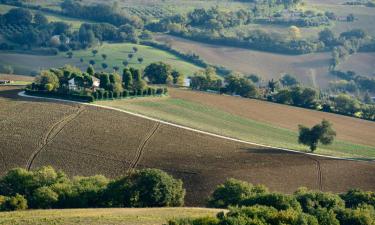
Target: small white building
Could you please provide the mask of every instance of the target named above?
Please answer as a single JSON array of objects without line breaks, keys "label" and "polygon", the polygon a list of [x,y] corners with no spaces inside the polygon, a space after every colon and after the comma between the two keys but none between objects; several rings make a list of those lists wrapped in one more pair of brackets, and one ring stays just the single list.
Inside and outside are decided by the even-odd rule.
[{"label": "small white building", "polygon": [[[75,78],[71,78],[73,79],[68,80],[68,86],[70,90],[76,90],[80,89],[80,86],[76,83]],[[94,90],[100,87],[100,80],[97,78],[93,76],[92,77],[92,87],[90,87]]]}]

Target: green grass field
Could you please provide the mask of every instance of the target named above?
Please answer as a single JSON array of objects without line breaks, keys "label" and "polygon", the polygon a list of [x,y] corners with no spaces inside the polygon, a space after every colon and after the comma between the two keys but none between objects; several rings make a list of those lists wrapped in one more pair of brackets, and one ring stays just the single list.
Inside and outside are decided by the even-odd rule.
[{"label": "green grass field", "polygon": [[[138,113],[166,121],[222,135],[262,144],[278,147],[293,149],[303,151],[308,151],[308,148],[297,143],[298,137],[297,132],[253,120],[228,113],[221,110],[185,100],[167,97],[163,98],[147,98],[136,100],[126,100],[104,101],[98,102],[98,104],[109,106]],[[352,143],[336,140],[333,145],[327,146],[320,146],[316,153],[321,154],[351,158],[375,159],[375,147],[354,144]]]},{"label": "green grass field", "polygon": [[114,209],[75,209],[53,210],[32,210],[13,212],[4,212],[0,213],[0,225],[65,225],[69,224],[92,225],[159,225],[166,224],[169,219],[178,218],[195,217],[214,216],[222,210],[215,209],[195,208],[161,208],[139,209],[123,209],[118,208]]},{"label": "green grass field", "polygon": [[[78,59],[83,58],[86,65],[91,60],[95,60],[95,68],[98,70],[103,70],[101,66],[102,63],[106,63],[108,66],[107,71],[112,71],[113,66],[119,66],[120,68],[124,67],[122,63],[125,60],[129,61],[129,67],[139,68],[143,68],[153,62],[162,61],[171,65],[175,68],[182,72],[186,75],[193,75],[193,73],[201,68],[187,62],[182,59],[175,56],[165,51],[160,50],[155,48],[143,45],[139,45],[127,43],[115,44],[110,44],[106,43],[94,49],[98,49],[98,54],[94,57],[92,53],[92,49],[87,50],[75,51],[73,58]],[[105,60],[101,57],[102,53],[107,55],[107,59]],[[144,60],[141,64],[137,60],[141,56]],[[136,53],[133,52],[133,47],[138,47],[138,52]],[[133,58],[129,60],[128,55],[130,53],[134,54]],[[66,58],[65,54],[63,53],[59,55]]]},{"label": "green grass field", "polygon": [[[95,68],[98,72],[104,69],[100,66],[104,62],[109,65],[106,71],[113,71],[113,66],[119,66],[121,70],[124,67],[121,62],[128,59],[128,54],[133,51],[132,47],[137,45],[138,51],[130,62],[129,66],[137,68],[143,68],[153,62],[163,61],[164,62],[172,65],[176,69],[182,72],[186,75],[192,75],[193,73],[201,68],[185,61],[167,52],[148,46],[131,44],[127,43],[115,44],[104,43],[102,46],[95,48],[99,51],[95,58],[92,54],[92,49],[76,51],[73,52],[73,58],[68,58],[65,52],[55,56],[32,55],[30,54],[14,53],[0,52],[0,65],[9,65],[13,67],[15,74],[34,75],[38,74],[38,71],[55,67],[61,67],[67,64],[73,65],[85,70],[89,64],[89,60],[93,59],[96,63]],[[137,60],[138,57],[143,57],[144,60],[141,65]],[[107,54],[107,59],[104,61],[101,54]],[[83,63],[80,62],[80,58],[84,59]]]}]

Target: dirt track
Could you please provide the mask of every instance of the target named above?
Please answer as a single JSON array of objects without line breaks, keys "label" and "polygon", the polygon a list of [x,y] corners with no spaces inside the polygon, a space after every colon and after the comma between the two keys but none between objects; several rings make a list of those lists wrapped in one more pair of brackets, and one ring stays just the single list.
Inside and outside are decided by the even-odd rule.
[{"label": "dirt track", "polygon": [[[202,205],[205,199],[215,186],[231,176],[254,183],[264,184],[275,190],[289,193],[301,186],[328,191],[335,191],[339,192],[356,187],[368,190],[375,190],[375,163],[365,162],[357,162],[319,158],[296,153],[267,149],[245,144],[238,143],[161,124],[119,112],[87,106],[85,110],[63,127],[35,158],[32,168],[44,165],[52,165],[57,168],[65,170],[69,175],[83,175],[102,174],[112,177],[123,175],[137,158],[136,168],[150,167],[162,169],[183,180],[187,191],[187,205]],[[13,167],[18,166],[24,167],[27,160],[38,146],[39,140],[47,135],[53,125],[77,111],[77,105],[38,100],[33,101],[16,96],[17,91],[7,91],[0,89],[0,147],[2,159],[8,163],[0,168],[2,173]]]}]

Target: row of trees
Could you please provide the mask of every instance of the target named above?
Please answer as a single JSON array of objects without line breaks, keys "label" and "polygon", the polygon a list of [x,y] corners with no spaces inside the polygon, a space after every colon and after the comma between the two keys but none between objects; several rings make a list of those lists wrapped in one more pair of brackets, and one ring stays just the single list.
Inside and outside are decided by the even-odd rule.
[{"label": "row of trees", "polygon": [[252,224],[256,225],[277,224],[304,225],[316,225],[320,224],[339,225],[352,225],[356,224],[367,225],[375,224],[375,193],[356,190],[351,190],[340,195],[309,190],[305,188],[301,188],[292,195],[270,192],[265,186],[259,185],[253,185],[246,182],[233,179],[229,179],[223,184],[218,186],[209,199],[208,202],[208,207],[229,208],[229,213],[220,213],[215,217],[207,217],[195,219],[179,219],[169,221],[169,225],[247,225]]},{"label": "row of trees", "polygon": [[12,169],[6,175],[0,179],[0,211],[22,210],[29,208],[33,209],[68,208],[86,208],[109,207],[171,207],[182,206],[184,202],[185,191],[182,186],[182,181],[176,179],[162,171],[154,169],[148,169],[133,171],[121,177],[114,179],[109,179],[100,175],[85,177],[82,176],[70,178],[62,171],[55,171],[52,167],[48,166],[32,171],[28,171],[21,168]]},{"label": "row of trees", "polygon": [[[285,104],[329,112],[337,113],[350,116],[354,116],[369,120],[375,120],[375,106],[368,94],[367,100],[363,102],[347,94],[340,94],[336,96],[328,95],[310,87],[303,87],[293,75],[286,74],[278,80],[269,80],[266,86],[261,86],[259,83],[260,78],[256,75],[244,76],[240,74],[231,74],[225,77],[224,81],[216,75],[215,70],[211,67],[198,72],[191,78],[190,87],[194,90],[213,91],[250,98],[255,98]],[[362,77],[357,79],[360,84],[367,88],[371,86],[372,82],[364,82],[368,80]]]}]

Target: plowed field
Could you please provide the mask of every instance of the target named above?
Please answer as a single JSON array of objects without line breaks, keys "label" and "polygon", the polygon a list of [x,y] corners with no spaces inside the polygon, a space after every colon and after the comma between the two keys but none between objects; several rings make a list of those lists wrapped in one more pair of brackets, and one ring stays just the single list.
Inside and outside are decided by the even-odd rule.
[{"label": "plowed field", "polygon": [[375,162],[360,162],[329,159],[265,148],[230,141],[183,129],[157,123],[120,112],[88,106],[23,98],[16,95],[19,90],[12,89],[8,87],[0,87],[0,173],[4,173],[9,169],[17,166],[34,168],[43,165],[51,165],[72,175],[82,175],[103,174],[110,177],[120,176],[132,167],[139,168],[149,167],[162,169],[183,180],[187,191],[186,204],[195,206],[204,204],[204,200],[215,187],[229,177],[234,177],[254,183],[262,183],[274,190],[290,193],[301,186],[328,191],[340,192],[355,187],[367,190],[375,190]]}]

